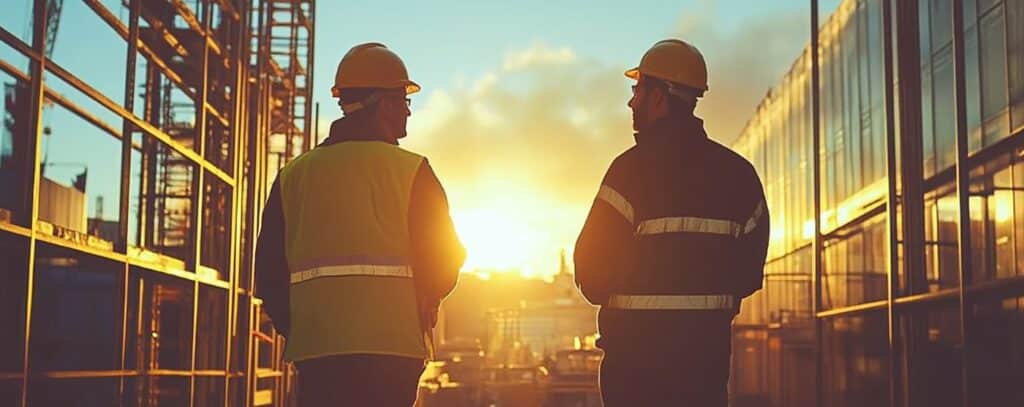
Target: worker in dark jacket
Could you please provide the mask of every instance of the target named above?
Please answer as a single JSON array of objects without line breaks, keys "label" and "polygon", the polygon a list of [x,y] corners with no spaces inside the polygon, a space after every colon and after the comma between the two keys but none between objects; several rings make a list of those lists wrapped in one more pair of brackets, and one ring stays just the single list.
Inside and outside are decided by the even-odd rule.
[{"label": "worker in dark jacket", "polygon": [[707,89],[707,73],[703,58],[696,48],[678,39],[658,41],[644,56],[639,67],[625,74],[637,81],[631,101],[636,145],[617,157],[608,170],[577,243],[574,255],[576,283],[589,301],[599,306],[599,345],[605,352],[600,375],[601,392],[606,406],[726,406],[730,363],[731,323],[743,298],[761,288],[769,231],[769,220],[761,182],[750,163],[729,149],[709,139],[694,111],[697,100]]},{"label": "worker in dark jacket", "polygon": [[411,406],[415,401],[419,378],[432,351],[432,332],[441,300],[453,289],[466,253],[455,234],[443,188],[424,157],[397,147],[409,115],[407,95],[420,90],[408,77],[403,61],[383,45],[372,43],[355,46],[340,62],[333,90],[346,117],[333,122],[329,137],[317,147],[293,160],[281,170],[273,185],[264,214],[256,255],[256,292],[275,325],[287,337],[284,359],[295,362],[299,372],[298,397],[300,406],[350,405],[355,406]]}]

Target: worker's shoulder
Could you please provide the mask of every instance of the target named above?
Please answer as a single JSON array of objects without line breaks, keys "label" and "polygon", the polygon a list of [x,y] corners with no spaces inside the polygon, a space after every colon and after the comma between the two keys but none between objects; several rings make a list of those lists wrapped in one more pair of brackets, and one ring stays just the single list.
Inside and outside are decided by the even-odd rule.
[{"label": "worker's shoulder", "polygon": [[741,177],[747,178],[752,177],[756,180],[758,176],[755,168],[750,161],[730,148],[709,138],[706,145],[707,147],[705,153],[709,163],[717,167],[716,170],[731,173]]},{"label": "worker's shoulder", "polygon": [[609,172],[616,171],[629,171],[633,166],[638,165],[640,158],[636,144],[621,153],[614,158],[609,166]]},{"label": "worker's shoulder", "polygon": [[419,160],[426,161],[426,157],[421,154],[404,148],[397,145],[393,145],[384,143],[385,144],[392,149],[398,154],[406,158]]}]

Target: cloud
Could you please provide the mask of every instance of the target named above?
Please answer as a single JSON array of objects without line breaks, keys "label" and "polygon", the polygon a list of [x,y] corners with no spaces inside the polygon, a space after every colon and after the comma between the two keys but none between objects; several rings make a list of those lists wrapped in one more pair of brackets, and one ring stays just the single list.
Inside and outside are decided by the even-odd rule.
[{"label": "cloud", "polygon": [[535,43],[534,46],[521,51],[508,54],[505,59],[503,67],[505,71],[510,72],[518,71],[541,65],[563,65],[572,63],[576,60],[576,56],[574,52],[566,46],[558,49],[553,49],[547,46],[543,43]]},{"label": "cloud", "polygon": [[[584,57],[569,48],[538,43],[505,56],[503,63],[477,78],[462,78],[454,89],[431,91],[423,104],[417,104],[409,123],[409,138],[402,142],[407,148],[427,155],[447,190],[458,228],[472,228],[478,235],[481,227],[493,234],[517,234],[516,240],[508,242],[507,250],[523,251],[520,256],[503,256],[502,262],[517,262],[541,275],[556,271],[559,250],[572,247],[603,175],[614,157],[633,144],[630,114],[628,107],[629,89],[621,73],[627,66],[610,66]],[[671,35],[691,41],[704,52],[710,68],[710,90],[698,111],[712,137],[728,145],[737,136],[770,86],[778,82],[808,41],[806,14],[779,12],[750,17],[732,30],[714,25],[714,3],[702,2],[700,18],[681,17]],[[480,212],[503,219],[491,230],[480,224]],[[486,259],[473,259],[474,242],[466,242],[473,262],[486,265]],[[499,230],[510,218],[519,232]]]},{"label": "cloud", "polygon": [[747,18],[732,30],[721,29],[716,23],[715,13],[719,10],[711,2],[702,2],[699,7],[704,10],[699,13],[689,13],[681,18],[673,31],[673,35],[692,43],[702,51],[709,67],[709,91],[699,106],[697,114],[704,118],[708,133],[717,140],[727,144],[735,140],[758,104],[770,88],[779,82],[809,42],[809,22],[806,10],[775,11]]},{"label": "cloud", "polygon": [[604,173],[612,159],[632,144],[629,110],[626,106],[628,87],[621,75],[621,68],[604,66],[578,57],[569,48],[554,48],[538,43],[526,49],[509,54],[500,68],[483,75],[468,87],[433,91],[420,109],[415,110],[409,124],[409,137],[403,141],[404,147],[426,154],[446,187],[457,223],[461,213],[477,213],[485,209],[497,216],[507,217],[535,233],[528,239],[535,253],[522,253],[522,264],[543,275],[556,270],[559,250],[572,246]]}]

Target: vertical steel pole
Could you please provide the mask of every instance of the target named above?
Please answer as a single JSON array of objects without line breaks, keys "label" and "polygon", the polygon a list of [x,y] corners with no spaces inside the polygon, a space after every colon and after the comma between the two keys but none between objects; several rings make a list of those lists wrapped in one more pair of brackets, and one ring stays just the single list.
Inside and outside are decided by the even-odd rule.
[{"label": "vertical steel pole", "polygon": [[[120,187],[118,240],[115,244],[115,251],[121,253],[127,253],[128,241],[128,223],[131,201],[131,159],[133,135],[135,131],[135,126],[129,119],[123,118],[122,123]],[[141,0],[129,0],[129,28],[126,51],[124,102],[124,107],[129,113],[134,112],[134,99],[139,36],[139,17],[141,10]],[[128,291],[130,286],[131,270],[130,266],[125,262],[122,277],[122,306],[121,319],[122,323],[120,367],[125,369],[127,339]],[[125,385],[125,376],[121,375],[119,379],[120,392],[124,395]]]},{"label": "vertical steel pole", "polygon": [[45,52],[47,41],[46,32],[47,10],[45,0],[35,0],[33,7],[33,29],[32,48],[37,58],[31,58],[30,67],[30,88],[28,104],[28,130],[24,136],[28,138],[26,147],[29,157],[24,159],[22,170],[23,180],[29,180],[28,188],[23,188],[21,211],[22,215],[18,216],[26,227],[32,229],[28,245],[25,309],[22,375],[21,407],[28,405],[30,363],[31,323],[32,318],[36,248],[38,231],[37,222],[39,214],[39,196],[41,172],[39,164],[41,139],[43,135],[41,122],[42,118],[43,92],[44,88],[43,79],[47,60]]},{"label": "vertical steel pole", "polygon": [[821,231],[821,142],[820,103],[821,99],[820,90],[820,65],[819,50],[820,46],[819,29],[819,0],[810,0],[810,29],[811,41],[810,50],[811,66],[812,174],[813,223],[812,262],[812,314],[814,318],[813,331],[815,342],[815,405],[823,405],[824,399],[824,358],[822,326],[823,322],[816,314],[822,310],[822,259],[823,241]]},{"label": "vertical steel pole", "polygon": [[[896,80],[899,84],[897,114],[899,129],[899,155],[900,161],[903,258],[903,277],[896,282],[902,286],[893,287],[895,295],[911,295],[927,292],[925,259],[923,157],[921,70],[919,35],[919,10],[917,1],[893,1],[896,39]],[[898,313],[894,313],[899,342],[894,350],[901,356],[898,374],[903,373],[902,381],[896,381],[899,405],[905,406],[920,398],[913,395],[928,390],[918,384],[924,382],[922,377],[927,374],[915,360],[919,358],[916,344],[927,338],[926,326],[913,318],[908,318],[900,322]]]},{"label": "vertical steel pole", "polygon": [[972,280],[971,247],[969,199],[969,173],[966,112],[965,65],[963,7],[963,0],[953,0],[952,22],[954,61],[954,81],[956,136],[956,159],[955,168],[958,205],[958,250],[960,278],[959,294],[960,326],[962,341],[962,380],[963,406],[969,405],[969,377],[968,377],[971,353],[970,332],[970,304],[967,287]]},{"label": "vertical steel pole", "polygon": [[888,257],[887,268],[887,326],[889,373],[889,406],[897,407],[898,395],[895,381],[899,371],[899,361],[895,352],[898,336],[894,306],[894,299],[897,294],[899,266],[898,211],[899,199],[897,185],[898,180],[895,121],[894,82],[893,21],[892,0],[875,0],[882,3],[883,73],[885,121],[887,192],[886,204],[887,220],[887,253]]}]

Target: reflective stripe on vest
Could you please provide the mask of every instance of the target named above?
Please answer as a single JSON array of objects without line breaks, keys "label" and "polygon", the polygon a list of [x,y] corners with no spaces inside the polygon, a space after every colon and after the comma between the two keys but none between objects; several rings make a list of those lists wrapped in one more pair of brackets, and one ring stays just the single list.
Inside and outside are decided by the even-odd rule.
[{"label": "reflective stripe on vest", "polygon": [[412,270],[403,259],[395,257],[369,256],[337,256],[298,264],[299,270],[291,272],[290,283],[295,284],[321,277],[366,276],[412,278]]},{"label": "reflective stripe on vest", "polygon": [[733,309],[735,302],[735,297],[731,295],[611,295],[607,307],[617,309],[644,310],[710,310]]},{"label": "reflective stripe on vest", "polygon": [[390,277],[412,278],[412,269],[408,266],[381,265],[363,264],[352,264],[348,265],[340,265],[316,267],[292,273],[289,280],[293,284],[299,283],[322,277],[363,276]]},{"label": "reflective stripe on vest", "polygon": [[742,234],[751,233],[756,227],[765,210],[765,204],[763,199],[755,209],[753,214],[744,225],[729,220],[695,217],[665,217],[642,221],[637,227],[636,235],[648,235],[685,232],[694,233],[708,233],[738,237]]}]

